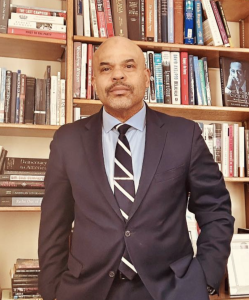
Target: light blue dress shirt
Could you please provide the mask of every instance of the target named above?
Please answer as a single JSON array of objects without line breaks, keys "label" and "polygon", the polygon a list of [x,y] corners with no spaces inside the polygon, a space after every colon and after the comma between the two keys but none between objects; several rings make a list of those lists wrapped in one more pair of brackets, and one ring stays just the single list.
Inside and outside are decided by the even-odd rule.
[{"label": "light blue dress shirt", "polygon": [[[145,104],[142,109],[128,120],[124,123],[132,126],[126,133],[127,139],[129,143],[132,156],[133,176],[134,175],[135,192],[137,192],[138,187],[142,169],[144,154],[145,147],[146,119],[146,109]],[[119,133],[116,129],[112,128],[121,122],[109,114],[103,108],[103,119],[102,136],[103,154],[106,173],[112,190],[114,193],[114,166],[115,150],[119,134]]]}]

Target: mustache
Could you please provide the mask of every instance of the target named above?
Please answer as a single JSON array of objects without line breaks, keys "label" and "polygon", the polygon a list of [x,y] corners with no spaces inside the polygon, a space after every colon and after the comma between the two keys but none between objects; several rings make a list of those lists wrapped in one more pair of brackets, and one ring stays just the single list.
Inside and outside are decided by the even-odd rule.
[{"label": "mustache", "polygon": [[118,87],[122,86],[127,88],[132,92],[134,91],[134,87],[131,85],[124,83],[120,81],[118,81],[114,83],[110,86],[105,89],[106,93],[108,94],[111,90],[117,86],[120,86]]}]

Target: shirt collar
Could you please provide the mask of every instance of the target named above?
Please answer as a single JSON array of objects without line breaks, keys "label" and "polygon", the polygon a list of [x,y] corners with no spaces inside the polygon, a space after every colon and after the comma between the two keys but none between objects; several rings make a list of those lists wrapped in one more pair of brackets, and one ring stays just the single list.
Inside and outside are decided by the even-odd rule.
[{"label": "shirt collar", "polygon": [[[143,103],[143,108],[124,123],[127,124],[138,130],[142,131],[144,130],[146,118],[145,119],[146,113],[146,107]],[[106,111],[104,107],[103,110],[103,127],[106,133],[107,133],[113,129],[113,127],[120,123],[120,121],[108,113]]]}]

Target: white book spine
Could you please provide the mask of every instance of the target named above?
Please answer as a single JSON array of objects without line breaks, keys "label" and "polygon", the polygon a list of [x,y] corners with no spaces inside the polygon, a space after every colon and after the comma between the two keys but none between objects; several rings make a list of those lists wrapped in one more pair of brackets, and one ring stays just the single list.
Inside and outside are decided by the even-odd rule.
[{"label": "white book spine", "polygon": [[66,33],[66,25],[52,24],[54,23],[44,22],[39,22],[23,20],[15,20],[9,19],[8,22],[8,27],[12,28],[37,29],[37,30],[52,31]]},{"label": "white book spine", "polygon": [[[149,103],[149,88],[146,88],[144,99],[145,102]],[[147,52],[143,52],[145,63],[145,67],[148,68],[148,67]]]},{"label": "white book spine", "polygon": [[93,37],[99,37],[99,34],[97,20],[96,9],[95,0],[89,0],[90,2],[90,7],[91,23],[93,35]]},{"label": "white book spine", "polygon": [[213,125],[209,124],[204,124],[203,132],[203,136],[206,143],[211,154],[214,155],[214,130]]},{"label": "white book spine", "polygon": [[5,99],[5,92],[6,76],[6,69],[4,68],[0,68],[0,123],[4,123],[4,115]]},{"label": "white book spine", "polygon": [[239,127],[239,167],[238,169],[239,177],[245,177],[245,142],[244,127]]},{"label": "white book spine", "polygon": [[61,75],[59,71],[57,74],[57,87],[56,104],[56,125],[60,125],[60,116],[61,100]]},{"label": "white book spine", "polygon": [[223,123],[222,126],[222,145],[221,149],[222,157],[222,172],[224,177],[228,177],[229,175],[229,138],[228,123]]},{"label": "white book spine", "polygon": [[76,121],[80,119],[80,107],[74,107],[73,111],[74,109],[74,121]]},{"label": "white book spine", "polygon": [[234,124],[233,126],[234,138],[234,177],[238,177],[238,168],[239,152],[239,136],[238,138],[239,132],[239,126],[238,124]]},{"label": "white book spine", "polygon": [[84,29],[84,36],[89,37],[91,37],[91,33],[90,20],[90,11],[89,0],[83,0],[83,13]]},{"label": "white book spine", "polygon": [[180,72],[180,53],[178,52],[171,52],[170,66],[171,76],[171,81],[172,99],[172,104],[181,104],[181,91]]},{"label": "white book spine", "polygon": [[157,5],[157,0],[154,0],[154,42],[157,42],[158,40],[158,28],[157,13],[158,8]]},{"label": "white book spine", "polygon": [[57,123],[57,89],[57,76],[53,75],[51,77],[51,92],[50,111],[50,125],[56,125]]},{"label": "white book spine", "polygon": [[218,26],[210,3],[210,0],[201,0],[203,5],[203,8],[206,13],[207,17],[209,21],[209,24],[212,35],[214,46],[222,46],[223,44],[223,43]]},{"label": "white book spine", "polygon": [[66,88],[65,79],[61,79],[61,100],[60,117],[60,125],[64,125],[65,123],[65,106],[66,92],[65,94]]},{"label": "white book spine", "polygon": [[64,19],[63,17],[51,16],[47,16],[37,15],[31,14],[17,13],[12,12],[11,15],[11,20],[22,20],[38,22],[46,23],[50,23],[64,25]]},{"label": "white book spine", "polygon": [[87,62],[87,45],[86,43],[82,43],[82,51],[81,68],[81,83],[80,98],[86,98],[86,76],[87,68],[86,70]]}]

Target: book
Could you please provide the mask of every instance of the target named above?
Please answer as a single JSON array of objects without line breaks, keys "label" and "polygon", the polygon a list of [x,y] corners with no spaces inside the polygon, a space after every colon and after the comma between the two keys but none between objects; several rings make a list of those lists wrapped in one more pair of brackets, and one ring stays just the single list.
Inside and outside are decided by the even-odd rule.
[{"label": "book", "polygon": [[87,93],[87,99],[91,99],[92,97],[92,81],[93,67],[92,62],[93,64],[93,45],[91,44],[87,44],[87,89],[86,87]]},{"label": "book", "polygon": [[152,51],[147,51],[148,61],[148,67],[150,71],[150,90],[149,88],[150,94],[150,98],[149,102],[154,103],[156,103],[157,102],[156,97],[155,77],[155,73],[154,58],[154,52]]},{"label": "book", "polygon": [[84,32],[84,36],[89,37],[91,37],[91,32],[90,15],[90,5],[89,0],[83,0],[83,14],[84,14],[83,18],[84,26],[83,24]]},{"label": "book", "polygon": [[44,189],[24,189],[12,188],[14,189],[8,188],[0,188],[0,197],[21,197],[19,196],[26,197],[36,197],[34,196],[40,197],[44,195]]},{"label": "book", "polygon": [[80,94],[81,84],[81,67],[82,51],[82,47],[81,42],[74,42],[74,76],[73,85],[74,83],[73,90],[73,97],[75,98],[79,98],[81,93]]},{"label": "book", "polygon": [[12,207],[10,206],[17,207],[33,207],[40,206],[42,201],[43,197],[0,197],[0,207]]},{"label": "book", "polygon": [[61,107],[61,76],[60,72],[57,72],[57,86],[56,103],[56,125],[60,125],[60,119],[61,115],[60,117]]},{"label": "book", "polygon": [[244,107],[249,107],[249,62],[225,57],[220,57],[220,73],[222,94],[223,106]]},{"label": "book", "polygon": [[106,24],[107,36],[110,37],[114,36],[113,20],[111,11],[111,7],[110,0],[103,0],[104,11]]},{"label": "book", "polygon": [[66,25],[62,25],[50,23],[35,22],[31,21],[21,20],[13,20],[9,19],[8,22],[8,27],[13,28],[34,29],[47,31],[56,32],[66,33]]},{"label": "book", "polygon": [[36,181],[41,182],[39,181],[44,181],[44,175],[31,175],[11,174],[0,174],[0,181]]},{"label": "book", "polygon": [[2,0],[0,3],[0,33],[7,33],[8,21],[10,6],[10,0]]},{"label": "book", "polygon": [[172,97],[172,104],[181,104],[181,90],[180,71],[180,53],[178,52],[170,52],[171,57],[170,60],[171,81]]},{"label": "book", "polygon": [[202,24],[203,26],[203,33],[204,45],[211,46],[215,45],[214,44],[212,34],[209,23],[209,20],[207,19],[205,20],[204,20]]},{"label": "book", "polygon": [[107,37],[106,24],[105,20],[105,16],[104,9],[103,0],[96,0],[96,4],[97,18],[99,33],[99,37],[103,37],[101,38]]},{"label": "book", "polygon": [[8,175],[32,175],[41,176],[45,175],[46,172],[44,171],[39,171],[33,172],[35,171],[17,170],[5,170],[4,168],[3,173],[3,174]]},{"label": "book", "polygon": [[34,108],[35,96],[36,78],[27,76],[26,79],[26,86],[25,103],[25,107],[24,112],[25,110],[24,119],[24,123],[27,124],[33,124],[34,122]]},{"label": "book", "polygon": [[50,101],[50,125],[56,125],[57,123],[57,85],[58,80],[56,75],[51,75],[51,84]]},{"label": "book", "polygon": [[188,87],[189,83],[188,72],[188,53],[186,52],[181,52],[180,54],[180,58],[181,76],[181,104],[186,105],[190,104],[189,103],[189,92]]},{"label": "book", "polygon": [[222,166],[222,172],[224,177],[228,177],[229,175],[229,134],[228,123],[222,123],[222,128],[221,135],[222,133],[221,139],[222,143],[221,150],[221,159],[222,163],[221,168]]},{"label": "book", "polygon": [[[144,98],[143,100],[148,103],[149,101],[149,88],[146,88]],[[148,65],[147,52],[143,52],[145,62],[145,66],[147,69]]]},{"label": "book", "polygon": [[239,127],[239,134],[238,138],[239,146],[239,152],[238,169],[238,176],[241,177],[245,177],[245,131],[244,127]]},{"label": "book", "polygon": [[154,16],[155,12],[154,5],[154,0],[148,0],[146,1],[145,2],[145,35],[146,41],[154,41]]},{"label": "book", "polygon": [[223,11],[223,7],[221,1],[216,1],[215,3],[216,5],[222,20],[223,25],[225,29],[226,33],[230,46],[231,47],[233,47],[232,39],[229,27],[227,21],[224,10]]},{"label": "book", "polygon": [[[12,291],[10,290],[2,290],[2,300],[11,300],[15,299],[13,297]],[[33,298],[32,296],[32,300],[42,300],[42,298],[37,296],[37,298],[35,295]],[[20,298],[23,300],[30,300],[30,298]]]},{"label": "book", "polygon": [[34,118],[34,124],[46,125],[46,83],[45,79],[40,79],[36,78],[35,99]]},{"label": "book", "polygon": [[114,0],[112,1],[111,2],[111,8],[113,19],[115,36],[117,36],[128,37],[128,33],[127,14],[126,1],[124,0]]},{"label": "book", "polygon": [[202,105],[207,105],[207,101],[206,84],[204,70],[204,64],[203,60],[199,59],[198,62],[199,67],[200,81],[201,85],[202,99]]},{"label": "book", "polygon": [[7,150],[3,148],[5,147],[1,146],[0,147],[0,174],[3,172],[5,159],[7,154]]},{"label": "book", "polygon": [[218,164],[220,172],[221,170],[221,165],[222,161],[221,154],[221,140],[222,134],[221,136],[222,128],[222,124],[218,123],[214,123],[213,126],[213,155],[215,162]]},{"label": "book", "polygon": [[[44,23],[55,24],[63,26],[62,28],[66,28],[66,25],[64,25],[64,19],[63,17],[53,16],[47,16],[31,14],[19,13],[13,13],[12,11],[11,16],[10,20],[12,25],[13,24],[20,22],[25,22],[30,23],[28,22]],[[10,24],[9,25],[10,27]]]},{"label": "book", "polygon": [[195,37],[194,24],[194,0],[187,0],[185,1],[184,14],[184,44],[194,44],[195,42],[194,35]]},{"label": "book", "polygon": [[174,0],[174,43],[181,44],[183,44],[184,36],[184,2],[188,2],[189,1],[179,0]]},{"label": "book", "polygon": [[11,102],[12,80],[12,71],[8,70],[7,69],[6,73],[5,94],[5,99],[4,116],[4,123],[10,123],[10,106]]},{"label": "book", "polygon": [[203,127],[203,137],[210,152],[214,157],[214,128],[212,124],[204,124]]},{"label": "book", "polygon": [[6,68],[0,68],[0,123],[4,123],[4,117],[5,101],[5,94],[6,78]]},{"label": "book", "polygon": [[233,158],[234,160],[234,166],[233,175],[234,177],[238,177],[239,175],[238,173],[239,169],[239,124],[235,123],[234,125],[233,123],[233,128],[234,144],[233,148],[234,150],[234,154]]},{"label": "book", "polygon": [[233,124],[230,124],[229,127],[229,177],[234,177],[234,137]]},{"label": "book", "polygon": [[155,77],[155,81],[156,97],[157,103],[164,103],[163,86],[163,79],[162,62],[162,57],[161,53],[155,53],[154,56]]},{"label": "book", "polygon": [[17,170],[24,171],[35,171],[33,172],[40,171],[46,171],[46,167],[47,165],[48,159],[36,158],[29,158],[11,157],[6,157],[5,162],[5,170],[12,170],[19,171]]},{"label": "book", "polygon": [[65,119],[66,111],[66,83],[65,79],[61,79],[61,98],[60,115],[60,124],[58,125],[64,125],[66,121]]},{"label": "book", "polygon": [[174,0],[167,0],[167,9],[168,13],[167,18],[168,22],[167,26],[168,32],[168,43],[174,43]]},{"label": "book", "polygon": [[170,58],[170,52],[168,51],[162,51],[162,57],[163,75],[163,85],[164,99],[164,103],[169,104],[173,103],[172,102],[171,83],[171,77]]},{"label": "book", "polygon": [[162,42],[167,43],[168,39],[168,15],[167,0],[161,0],[161,23],[162,29],[161,27]]},{"label": "book", "polygon": [[[50,108],[51,90],[51,65],[47,65],[46,70],[44,76],[45,81],[46,85],[46,125],[50,125]],[[35,85],[35,81],[33,84]],[[33,89],[32,92],[33,94]],[[35,89],[35,86],[34,87]],[[35,90],[34,91],[35,93]]]},{"label": "book", "polygon": [[189,67],[188,66],[189,73],[188,77],[189,79],[188,81],[189,85],[188,90],[189,88],[189,105],[194,105],[195,103],[195,80],[194,76],[195,76],[194,72],[194,68],[193,55],[189,55],[188,57]]},{"label": "book", "polygon": [[15,123],[16,113],[16,106],[17,88],[17,72],[12,72],[11,92],[10,107],[10,123]]},{"label": "book", "polygon": [[154,42],[158,42],[158,8],[157,6],[159,1],[162,1],[160,0],[155,0],[153,1],[154,7]]},{"label": "book", "polygon": [[21,79],[20,94],[20,98],[19,115],[19,124],[23,124],[24,122],[25,107],[26,97],[26,76],[25,74],[21,74]]},{"label": "book", "polygon": [[245,173],[246,177],[249,177],[249,130],[247,129],[245,129],[245,165],[246,169]]},{"label": "book", "polygon": [[21,258],[17,258],[16,261],[15,266],[15,270],[22,269],[39,269],[39,260],[37,259],[31,259]]},{"label": "book", "polygon": [[195,29],[195,33],[196,41],[195,41],[197,45],[204,45],[203,31],[202,16],[202,4],[200,0],[195,0],[194,3],[195,23],[194,25]]},{"label": "book", "polygon": [[17,73],[17,85],[16,98],[16,102],[15,109],[16,107],[15,116],[15,123],[19,123],[20,113],[20,101],[21,85],[21,70],[18,70]]},{"label": "book", "polygon": [[36,189],[40,189],[44,188],[44,182],[30,181],[13,181],[10,180],[6,181],[0,181],[0,188],[19,188]]},{"label": "book", "polygon": [[82,43],[81,46],[81,74],[80,93],[80,98],[86,98],[86,86],[87,82],[86,78],[87,68],[87,45],[86,43]]},{"label": "book", "polygon": [[16,28],[14,28],[8,27],[8,33],[11,34],[29,36],[40,37],[58,39],[65,40],[66,38],[66,33],[57,32],[51,31],[41,30],[35,29],[37,30],[32,29]]},{"label": "book", "polygon": [[199,61],[197,56],[193,56],[194,72],[195,84],[196,96],[195,100],[197,105],[204,105],[202,93],[201,83],[200,70],[199,65]]},{"label": "book", "polygon": [[162,0],[156,0],[157,6],[157,16],[155,21],[157,21],[157,42],[162,42]]},{"label": "book", "polygon": [[129,39],[138,41],[139,39],[140,41],[140,15],[141,13],[140,0],[127,0],[127,17],[128,31],[128,35]]},{"label": "book", "polygon": [[91,31],[91,35],[94,37],[99,37],[98,25],[97,20],[97,13],[96,9],[95,0],[89,0],[90,10],[90,19]]},{"label": "book", "polygon": [[74,33],[79,36],[83,36],[83,0],[74,0]]},{"label": "book", "polygon": [[205,78],[206,96],[207,98],[207,105],[211,106],[212,104],[211,94],[209,78],[208,67],[207,57],[204,57],[200,59],[203,61],[204,74]]}]

